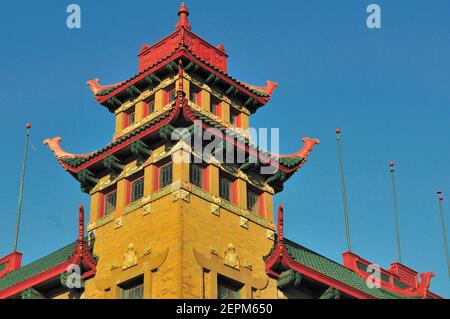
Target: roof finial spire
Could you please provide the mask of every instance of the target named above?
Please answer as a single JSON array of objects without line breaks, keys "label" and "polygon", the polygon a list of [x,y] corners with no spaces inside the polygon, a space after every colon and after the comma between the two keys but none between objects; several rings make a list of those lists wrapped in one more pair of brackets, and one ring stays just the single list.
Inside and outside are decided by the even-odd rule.
[{"label": "roof finial spire", "polygon": [[80,205],[79,208],[79,217],[78,234],[78,242],[83,242],[84,238],[84,209],[83,205]]},{"label": "roof finial spire", "polygon": [[185,97],[185,93],[183,89],[183,66],[181,58],[178,62],[178,88],[177,93],[179,98],[183,99]]},{"label": "roof finial spire", "polygon": [[279,205],[278,212],[278,235],[277,240],[278,238],[278,242],[283,242],[284,238],[284,210],[283,205]]},{"label": "roof finial spire", "polygon": [[190,31],[191,30],[191,26],[188,20],[189,12],[188,8],[185,6],[185,2],[182,2],[181,6],[178,11],[179,19],[179,21],[176,26],[176,30],[179,30],[183,28]]}]

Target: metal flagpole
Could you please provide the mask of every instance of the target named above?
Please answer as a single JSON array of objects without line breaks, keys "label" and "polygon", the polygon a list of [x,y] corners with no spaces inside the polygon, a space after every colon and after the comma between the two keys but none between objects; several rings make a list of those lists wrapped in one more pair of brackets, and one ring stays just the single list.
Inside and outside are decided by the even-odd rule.
[{"label": "metal flagpole", "polygon": [[22,206],[23,194],[25,178],[26,164],[27,160],[28,148],[30,133],[31,125],[27,123],[26,128],[26,139],[24,157],[21,180],[19,195],[19,199],[17,215],[17,220],[15,237],[14,246],[14,252],[17,252],[18,239],[20,226],[21,214]]},{"label": "metal flagpole", "polygon": [[447,263],[447,267],[449,279],[450,279],[450,261],[448,245],[446,229],[445,222],[445,216],[442,202],[443,202],[444,197],[443,199],[442,191],[438,191],[438,198],[440,213],[442,228],[443,235],[445,248],[446,259]]},{"label": "metal flagpole", "polygon": [[352,251],[351,246],[351,242],[350,231],[348,213],[347,202],[347,198],[345,184],[345,182],[343,160],[340,135],[341,133],[341,129],[337,128],[339,129],[336,129],[337,139],[338,151],[340,167],[341,181],[344,211],[345,223],[346,231],[347,247],[349,252],[351,252]]},{"label": "metal flagpole", "polygon": [[401,252],[400,231],[398,215],[397,200],[396,184],[395,175],[395,168],[394,170],[395,164],[396,163],[392,162],[388,165],[391,167],[390,173],[391,171],[392,182],[393,198],[394,212],[394,216],[396,232],[397,246],[398,262],[402,264]]}]

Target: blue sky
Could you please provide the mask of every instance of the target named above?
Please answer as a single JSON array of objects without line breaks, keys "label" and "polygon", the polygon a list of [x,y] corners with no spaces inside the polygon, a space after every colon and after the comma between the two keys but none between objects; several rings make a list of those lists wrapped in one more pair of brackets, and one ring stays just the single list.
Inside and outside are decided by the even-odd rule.
[{"label": "blue sky", "polygon": [[[271,102],[253,117],[251,124],[256,127],[281,129],[281,153],[293,153],[301,147],[301,137],[318,137],[322,142],[299,173],[286,183],[284,192],[276,196],[275,202],[285,204],[286,233],[289,238],[339,262],[346,248],[335,135],[335,128],[341,126],[348,193],[351,232],[354,252],[386,268],[396,259],[396,250],[388,161],[397,162],[398,199],[403,258],[405,264],[419,271],[435,271],[431,290],[450,298],[450,289],[435,193],[438,188],[447,191],[450,201],[450,63],[450,4],[447,0],[373,1],[382,7],[382,30],[369,30],[366,26],[366,6],[373,2],[360,0],[282,1],[227,1],[225,5],[209,1],[187,1],[193,31],[214,44],[224,44],[229,55],[229,74],[243,81],[261,86],[267,78],[281,83]],[[12,251],[26,121],[33,125],[19,248],[26,264],[76,239],[77,206],[82,202],[89,208],[89,198],[80,192],[78,183],[62,170],[41,141],[48,137],[63,136],[63,148],[72,153],[87,153],[102,147],[111,140],[114,127],[114,117],[94,101],[85,80],[99,78],[106,84],[121,81],[137,73],[137,54],[142,43],[152,44],[173,31],[177,20],[178,1],[92,1],[77,0],[82,10],[82,30],[69,30],[65,25],[67,1],[6,2],[0,12],[0,37],[2,41],[0,53],[0,96],[3,121],[0,130],[2,177],[0,188],[1,215],[0,232],[0,256]],[[448,215],[450,208],[447,200],[444,204]]]}]

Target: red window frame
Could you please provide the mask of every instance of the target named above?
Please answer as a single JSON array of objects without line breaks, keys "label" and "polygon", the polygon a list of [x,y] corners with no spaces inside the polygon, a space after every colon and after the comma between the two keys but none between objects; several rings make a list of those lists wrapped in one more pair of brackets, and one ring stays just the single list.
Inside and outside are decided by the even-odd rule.
[{"label": "red window frame", "polygon": [[[233,109],[231,110],[230,111],[230,124],[236,127],[237,128],[241,128],[242,124],[241,114],[242,116],[242,114],[238,112]],[[234,122],[233,120],[234,118]]]},{"label": "red window frame", "polygon": [[[128,206],[132,204],[132,193],[133,187],[132,189],[133,184],[139,180],[144,179],[144,177],[143,173],[142,173],[126,180],[126,205]],[[144,186],[144,192],[142,193],[145,193],[145,183]]]},{"label": "red window frame", "polygon": [[[202,98],[201,89],[196,86],[191,84],[190,89],[190,93],[189,100],[195,104],[201,106],[202,102]],[[193,95],[195,100],[193,102],[192,99],[192,93]]]},{"label": "red window frame", "polygon": [[[149,115],[155,111],[155,98],[153,94],[152,96],[148,98],[145,100],[144,101],[143,114],[143,118],[147,117]],[[153,104],[153,111],[149,106]]]},{"label": "red window frame", "polygon": [[[261,194],[251,188],[249,189],[247,186],[247,210],[251,212],[252,214],[257,215],[261,215],[261,206],[260,208],[261,200]],[[248,200],[250,196],[250,193],[255,196],[256,201],[255,202],[256,207],[255,209],[251,209],[249,206]]]},{"label": "red window frame", "polygon": [[[136,119],[135,117],[136,115],[134,107],[132,110],[125,113],[124,112],[123,127],[124,129],[127,128],[132,125],[136,123]],[[130,120],[132,115],[134,116],[134,120],[132,124]]]},{"label": "red window frame", "polygon": [[98,214],[99,218],[102,218],[106,216],[105,214],[106,212],[106,200],[107,196],[113,193],[116,193],[116,199],[115,210],[114,210],[107,215],[114,213],[117,209],[117,188],[114,188],[107,191],[100,193],[99,204],[99,212]]},{"label": "red window frame", "polygon": [[158,165],[154,166],[153,171],[153,191],[155,192],[161,189],[160,180],[161,173],[161,169],[169,165],[172,165],[172,183],[173,181],[173,164],[171,161],[167,161]]},{"label": "red window frame", "polygon": [[175,96],[173,101],[172,102],[176,99],[176,93],[175,84],[173,84],[166,88],[165,87],[164,94],[164,104],[166,105],[170,103],[171,103],[170,98],[171,93],[173,92],[174,96]]},{"label": "red window frame", "polygon": [[[221,101],[216,98],[212,97],[211,100],[210,110],[211,112],[219,117],[223,116],[222,115],[222,101]],[[213,111],[213,105],[215,105],[214,109]]]}]

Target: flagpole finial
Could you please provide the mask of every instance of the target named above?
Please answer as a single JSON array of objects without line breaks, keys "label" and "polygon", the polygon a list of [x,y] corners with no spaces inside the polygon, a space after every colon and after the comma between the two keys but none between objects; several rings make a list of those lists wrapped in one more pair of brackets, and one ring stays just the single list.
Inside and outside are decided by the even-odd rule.
[{"label": "flagpole finial", "polygon": [[342,130],[339,128],[336,129],[337,138],[338,154],[339,160],[339,164],[341,179],[341,186],[343,202],[344,217],[346,234],[347,247],[347,251],[350,252],[352,251],[351,244],[351,238],[349,221],[349,217],[347,203],[347,196],[345,184],[344,168],[342,151],[341,142],[341,134]]},{"label": "flagpole finial", "polygon": [[31,125],[30,123],[27,123],[25,127],[26,127],[26,139],[25,144],[24,157],[22,169],[21,179],[18,202],[17,217],[15,236],[14,243],[14,252],[17,252],[18,243],[20,227],[21,217],[22,208],[23,196],[25,180],[26,165],[27,161],[28,149],[30,133]]},{"label": "flagpole finial", "polygon": [[395,171],[395,162],[391,161],[389,164],[392,182],[393,205],[394,213],[394,218],[396,235],[397,247],[397,254],[398,262],[402,264],[401,249],[400,231],[399,220],[397,202],[397,192],[396,188]]},{"label": "flagpole finial", "polygon": [[447,233],[445,219],[445,215],[443,206],[443,202],[444,198],[443,195],[443,191],[439,190],[437,192],[439,209],[441,222],[442,232],[444,244],[446,261],[447,261],[447,265],[449,280],[450,278],[450,258],[449,247],[447,237]]}]

